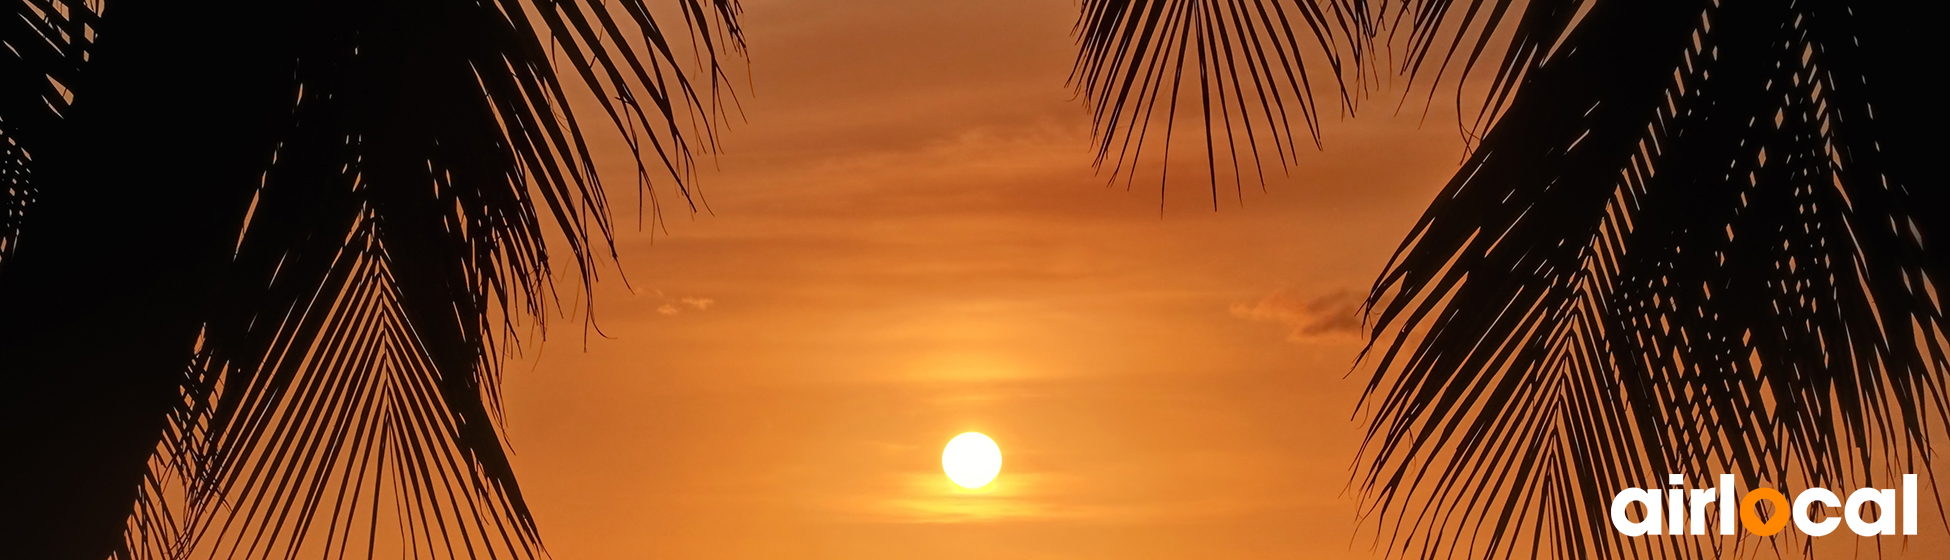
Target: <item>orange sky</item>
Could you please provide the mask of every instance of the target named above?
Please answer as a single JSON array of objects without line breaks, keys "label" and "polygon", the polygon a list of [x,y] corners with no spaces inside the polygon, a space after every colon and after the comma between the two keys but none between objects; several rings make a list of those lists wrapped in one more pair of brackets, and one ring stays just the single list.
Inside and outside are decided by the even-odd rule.
[{"label": "orange sky", "polygon": [[[1366,371],[1344,379],[1360,346],[1346,315],[1423,206],[1461,160],[1462,145],[1449,116],[1371,114],[1326,126],[1326,151],[1305,153],[1291,176],[1212,211],[1200,169],[1186,164],[1160,217],[1157,185],[1107,189],[1089,166],[1088,115],[1064,84],[1073,54],[1074,3],[1054,0],[800,2],[744,0],[756,92],[743,91],[746,118],[726,134],[726,153],[700,177],[715,215],[670,214],[669,235],[628,231],[617,240],[634,294],[611,274],[598,290],[598,323],[611,338],[582,338],[571,320],[557,320],[545,346],[509,368],[506,390],[510,432],[521,480],[556,559],[1376,558],[1354,535],[1355,502],[1342,494],[1360,429],[1352,410]],[[989,491],[959,491],[939,471],[940,446],[971,429],[992,435],[1006,453],[1003,472]],[[1918,558],[1944,551],[1942,534],[1914,541]],[[634,222],[632,194],[613,193],[620,223]]]}]

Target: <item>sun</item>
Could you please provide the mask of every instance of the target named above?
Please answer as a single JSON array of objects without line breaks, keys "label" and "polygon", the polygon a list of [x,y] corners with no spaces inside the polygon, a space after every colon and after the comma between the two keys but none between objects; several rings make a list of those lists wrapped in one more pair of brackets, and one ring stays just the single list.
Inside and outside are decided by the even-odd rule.
[{"label": "sun", "polygon": [[959,486],[972,489],[983,487],[991,482],[999,472],[1002,462],[1001,451],[995,442],[987,436],[976,432],[967,432],[957,436],[948,443],[942,455],[943,468],[948,477]]}]

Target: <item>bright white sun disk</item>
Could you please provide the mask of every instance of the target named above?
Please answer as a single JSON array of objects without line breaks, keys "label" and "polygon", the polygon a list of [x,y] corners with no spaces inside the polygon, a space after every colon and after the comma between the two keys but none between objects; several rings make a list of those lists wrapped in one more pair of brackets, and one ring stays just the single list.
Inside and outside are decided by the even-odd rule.
[{"label": "bright white sun disk", "polygon": [[954,482],[963,487],[972,489],[984,486],[991,482],[999,472],[1002,462],[1001,450],[992,439],[978,432],[967,432],[957,436],[948,443],[942,455],[942,462],[945,473]]}]

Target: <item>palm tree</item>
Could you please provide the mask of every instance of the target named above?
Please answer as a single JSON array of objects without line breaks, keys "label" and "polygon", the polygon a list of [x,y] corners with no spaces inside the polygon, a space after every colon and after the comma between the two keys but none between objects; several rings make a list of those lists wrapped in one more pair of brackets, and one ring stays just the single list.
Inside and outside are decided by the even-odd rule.
[{"label": "palm tree", "polygon": [[1466,161],[1410,232],[1371,290],[1369,359],[1376,368],[1360,408],[1370,419],[1355,481],[1376,546],[1402,556],[1715,557],[1741,540],[1626,540],[1608,526],[1608,500],[1623,487],[1663,486],[1665,473],[1684,473],[1695,487],[1711,486],[1710,472],[1736,473],[1748,486],[1889,486],[1895,474],[1929,469],[1932,437],[1947,418],[1945,294],[1950,294],[1950,194],[1931,168],[1944,149],[1945,111],[1925,61],[1939,53],[1922,8],[1891,2],[1780,0],[1625,1],[1087,0],[1079,27],[1083,45],[1074,79],[1096,109],[1101,151],[1116,177],[1156,133],[1144,125],[1163,117],[1166,140],[1181,99],[1202,109],[1208,167],[1240,174],[1239,151],[1257,155],[1261,141],[1290,157],[1297,121],[1315,133],[1314,81],[1334,80],[1347,107],[1390,54],[1411,77],[1495,72],[1465,131],[1483,130]]},{"label": "palm tree", "polygon": [[83,560],[170,556],[201,549],[225,557],[369,555],[381,543],[427,557],[535,557],[543,550],[500,439],[497,363],[520,329],[538,328],[553,298],[551,253],[567,250],[585,303],[612,228],[585,134],[567,101],[587,90],[636,155],[639,186],[655,200],[651,181],[674,183],[686,200],[693,149],[710,149],[724,72],[719,56],[743,49],[736,0],[678,0],[685,29],[662,28],[642,1],[469,0],[244,2],[126,2],[119,0],[17,0],[0,26],[0,202],[0,363],[9,396],[0,413],[7,436],[0,527],[9,557]]}]

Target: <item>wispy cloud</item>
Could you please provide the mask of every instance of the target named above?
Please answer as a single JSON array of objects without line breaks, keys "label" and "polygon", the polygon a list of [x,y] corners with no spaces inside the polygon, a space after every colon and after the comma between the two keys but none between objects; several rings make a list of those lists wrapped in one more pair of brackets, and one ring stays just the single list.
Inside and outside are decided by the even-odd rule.
[{"label": "wispy cloud", "polygon": [[715,298],[691,296],[674,297],[667,295],[661,290],[654,290],[652,295],[658,303],[654,310],[659,314],[667,316],[674,316],[688,311],[701,312],[706,311],[716,303]]},{"label": "wispy cloud", "polygon": [[1294,341],[1311,341],[1329,338],[1359,337],[1362,326],[1360,311],[1362,298],[1348,289],[1310,297],[1290,289],[1279,289],[1251,303],[1234,303],[1231,307],[1232,314],[1243,319],[1281,323],[1290,329],[1288,339]]}]

